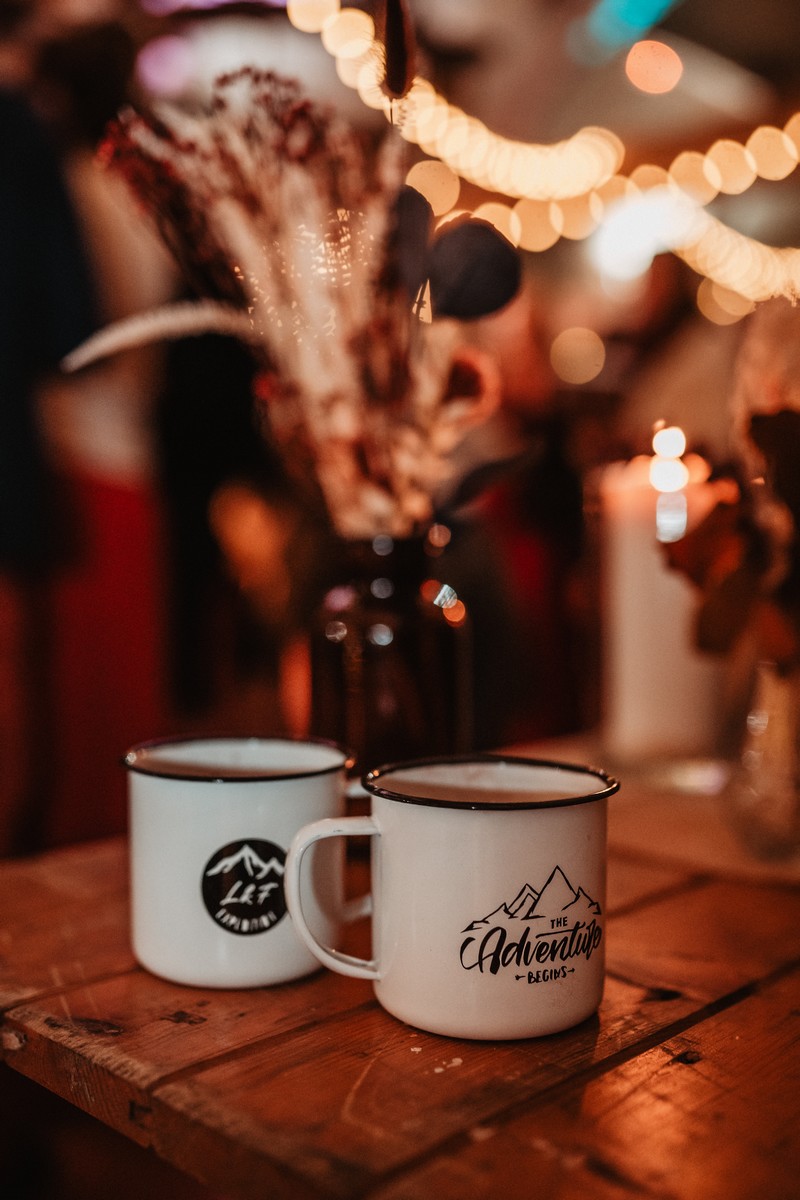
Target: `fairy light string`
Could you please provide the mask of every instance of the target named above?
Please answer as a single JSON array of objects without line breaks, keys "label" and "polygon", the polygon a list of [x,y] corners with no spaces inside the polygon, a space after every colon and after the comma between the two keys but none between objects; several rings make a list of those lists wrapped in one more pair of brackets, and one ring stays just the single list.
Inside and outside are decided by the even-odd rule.
[{"label": "fairy light string", "polygon": [[[515,202],[507,205],[496,202],[480,206],[475,213],[495,222],[521,248],[536,253],[550,248],[562,237],[580,241],[595,232],[615,205],[660,187],[673,198],[678,215],[661,249],[670,250],[716,287],[716,304],[733,320],[755,303],[780,294],[794,301],[800,296],[800,248],[775,248],[738,232],[703,210],[720,195],[741,195],[759,179],[773,181],[787,178],[800,162],[800,112],[793,114],[783,126],[761,125],[742,143],[731,138],[718,139],[705,154],[683,150],[666,169],[644,164],[627,176],[620,173],[626,147],[612,130],[588,125],[567,139],[553,144],[524,143],[503,137],[441,96],[427,80],[417,76],[400,106],[382,91],[383,57],[371,16],[361,10],[341,7],[340,0],[288,0],[287,17],[298,30],[319,35],[327,52],[334,57],[338,76],[369,107],[383,112],[405,139],[458,178],[442,187],[457,199],[460,179]],[[433,207],[443,218],[450,209]]]}]

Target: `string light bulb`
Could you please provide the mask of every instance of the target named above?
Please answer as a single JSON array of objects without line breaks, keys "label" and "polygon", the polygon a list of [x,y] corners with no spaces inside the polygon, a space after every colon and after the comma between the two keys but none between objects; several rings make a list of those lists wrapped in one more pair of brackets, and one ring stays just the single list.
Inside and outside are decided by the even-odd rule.
[{"label": "string light bulb", "polygon": [[[361,101],[398,125],[401,135],[431,158],[443,162],[462,179],[485,190],[532,206],[511,209],[520,221],[519,246],[533,252],[550,248],[561,237],[586,238],[604,218],[603,190],[618,179],[626,148],[613,131],[591,125],[552,145],[514,141],[501,136],[444,99],[427,80],[417,77],[401,103],[402,112],[382,93],[382,50],[375,40],[370,18],[360,9],[342,8],[339,0],[288,0],[287,17],[297,29],[319,35],[337,62],[339,77],[350,87],[356,86]],[[720,139],[705,153],[681,151],[667,170],[647,164],[634,170],[629,180],[640,190],[666,185],[686,195],[701,211],[720,193],[743,194],[757,179],[776,180],[788,177],[800,161],[800,115],[797,111],[782,127],[758,126],[743,143],[731,138]],[[694,225],[695,236],[671,249],[693,269],[720,286],[754,303],[780,294],[794,301],[800,298],[800,250],[771,247],[728,228],[705,213]],[[534,202],[548,203],[547,216]]]}]

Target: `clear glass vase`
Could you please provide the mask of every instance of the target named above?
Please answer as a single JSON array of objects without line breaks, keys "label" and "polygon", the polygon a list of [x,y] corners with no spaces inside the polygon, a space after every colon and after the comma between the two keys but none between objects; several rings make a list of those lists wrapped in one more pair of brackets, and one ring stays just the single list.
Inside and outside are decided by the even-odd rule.
[{"label": "clear glass vase", "polygon": [[465,607],[437,570],[436,546],[429,536],[398,540],[382,535],[370,540],[344,541],[338,550],[336,572],[313,619],[310,634],[311,694],[311,728],[316,735],[337,739],[357,754],[356,773],[387,762],[470,749],[473,707],[471,633]]},{"label": "clear glass vase", "polygon": [[800,669],[782,670],[772,661],[758,663],[739,761],[730,792],[734,819],[744,843],[761,858],[787,858],[800,850]]}]

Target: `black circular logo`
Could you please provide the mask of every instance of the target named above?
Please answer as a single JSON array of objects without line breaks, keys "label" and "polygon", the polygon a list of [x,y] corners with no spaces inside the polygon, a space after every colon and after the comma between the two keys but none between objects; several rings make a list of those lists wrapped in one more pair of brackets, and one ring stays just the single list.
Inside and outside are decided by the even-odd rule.
[{"label": "black circular logo", "polygon": [[224,929],[234,934],[247,936],[262,933],[274,927],[287,912],[283,884],[285,851],[270,842],[258,839],[248,839],[227,844],[210,858],[203,871],[202,894],[206,908],[213,920]]}]

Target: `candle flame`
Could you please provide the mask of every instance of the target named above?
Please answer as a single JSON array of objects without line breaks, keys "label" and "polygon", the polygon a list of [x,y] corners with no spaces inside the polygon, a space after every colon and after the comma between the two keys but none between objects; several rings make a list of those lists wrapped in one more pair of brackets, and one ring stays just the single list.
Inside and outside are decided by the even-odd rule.
[{"label": "candle flame", "polygon": [[677,492],[684,488],[689,481],[689,471],[685,464],[678,458],[664,458],[657,456],[650,461],[649,475],[650,483],[659,493],[670,493]]},{"label": "candle flame", "polygon": [[669,459],[678,459],[685,453],[687,442],[683,430],[677,426],[665,426],[658,429],[653,436],[652,445],[654,452],[661,457]]}]

